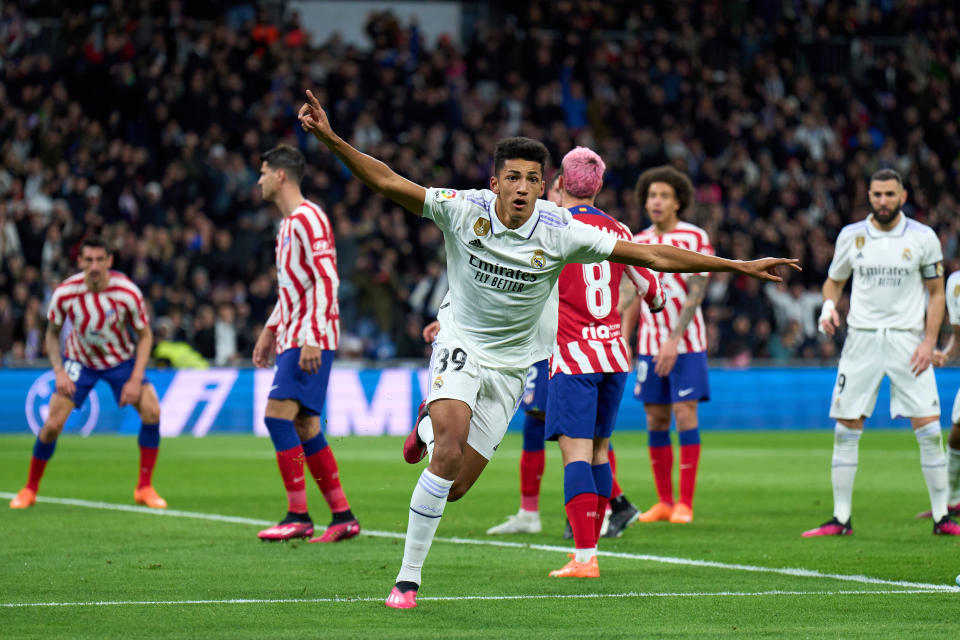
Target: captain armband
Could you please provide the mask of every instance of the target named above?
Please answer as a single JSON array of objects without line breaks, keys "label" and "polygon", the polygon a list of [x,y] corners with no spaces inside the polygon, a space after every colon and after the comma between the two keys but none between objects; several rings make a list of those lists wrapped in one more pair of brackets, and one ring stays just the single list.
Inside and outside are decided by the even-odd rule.
[{"label": "captain armband", "polygon": [[944,276],[944,269],[942,261],[933,264],[921,266],[920,271],[922,278],[927,279],[932,279]]}]

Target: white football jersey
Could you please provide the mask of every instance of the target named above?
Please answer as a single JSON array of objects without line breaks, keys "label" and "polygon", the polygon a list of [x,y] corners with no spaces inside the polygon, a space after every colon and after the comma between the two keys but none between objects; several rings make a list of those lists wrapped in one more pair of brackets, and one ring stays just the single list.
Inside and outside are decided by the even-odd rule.
[{"label": "white football jersey", "polygon": [[960,326],[960,271],[955,271],[948,278],[946,284],[946,305],[950,324]]},{"label": "white football jersey", "polygon": [[865,220],[844,227],[838,237],[834,256],[827,273],[831,279],[843,281],[853,277],[850,310],[846,320],[849,327],[861,329],[887,328],[924,331],[927,293],[923,280],[943,276],[942,249],[936,233],[929,227],[901,214],[900,222],[891,231],[880,231],[871,221],[872,215]]},{"label": "white football jersey", "polygon": [[564,265],[572,262],[589,263],[604,261],[614,249],[617,238],[576,220],[569,211],[545,200],[537,200],[535,210],[530,219],[517,229],[508,229],[498,219],[494,209],[497,196],[490,190],[457,190],[429,188],[426,193],[423,216],[434,221],[444,233],[449,289],[438,314],[443,338],[460,340],[483,365],[501,368],[525,368],[549,356],[556,338],[558,297],[554,288]]}]

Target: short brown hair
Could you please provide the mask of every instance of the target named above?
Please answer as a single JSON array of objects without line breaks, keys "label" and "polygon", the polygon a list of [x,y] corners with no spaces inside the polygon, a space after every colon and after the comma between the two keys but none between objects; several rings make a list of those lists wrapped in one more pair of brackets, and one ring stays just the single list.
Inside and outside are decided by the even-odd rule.
[{"label": "short brown hair", "polygon": [[292,146],[285,144],[281,144],[262,154],[262,162],[265,162],[272,170],[283,169],[290,180],[299,185],[305,172],[305,159],[301,152]]},{"label": "short brown hair", "polygon": [[635,189],[635,194],[639,207],[644,208],[647,197],[647,193],[651,184],[655,182],[660,182],[668,184],[673,188],[679,205],[678,215],[683,214],[693,202],[694,190],[691,180],[687,175],[668,165],[663,165],[646,170],[639,177]]},{"label": "short brown hair", "polygon": [[871,176],[868,185],[874,181],[878,181],[895,180],[902,188],[903,184],[903,180],[900,174],[896,170],[889,168],[886,168],[875,171]]},{"label": "short brown hair", "polygon": [[80,246],[80,252],[82,253],[83,249],[88,247],[91,248],[99,248],[104,250],[109,255],[112,253],[105,241],[100,236],[94,235],[90,235],[83,239]]}]

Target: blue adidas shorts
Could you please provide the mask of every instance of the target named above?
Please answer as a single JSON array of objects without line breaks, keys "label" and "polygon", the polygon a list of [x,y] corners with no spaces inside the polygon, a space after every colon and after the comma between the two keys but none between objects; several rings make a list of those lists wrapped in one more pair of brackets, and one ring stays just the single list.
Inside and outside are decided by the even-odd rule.
[{"label": "blue adidas shorts", "polygon": [[[105,380],[111,388],[114,397],[119,405],[123,385],[129,380],[134,368],[135,359],[129,359],[114,367],[101,370],[89,368],[74,360],[66,360],[63,365],[68,376],[75,384],[76,388],[72,398],[75,407],[81,407],[92,389],[100,379]],[[150,384],[149,380],[144,376],[142,385]]]},{"label": "blue adidas shorts", "polygon": [[547,401],[546,423],[545,434],[547,440],[556,440],[561,434],[573,438],[609,438],[612,433],[627,379],[627,373],[602,373],[569,375],[557,372],[550,380],[550,389]]},{"label": "blue adidas shorts", "polygon": [[524,392],[521,398],[520,408],[526,412],[535,411],[546,412],[549,381],[548,360],[543,360],[536,363],[529,368],[527,372]]},{"label": "blue adidas shorts", "polygon": [[299,363],[301,348],[286,349],[276,357],[275,373],[268,398],[280,400],[296,400],[300,405],[302,414],[319,415],[324,407],[331,368],[335,352],[331,350],[323,350],[320,369],[317,373],[311,374],[301,369]]},{"label": "blue adidas shorts", "polygon": [[707,357],[705,352],[679,353],[673,369],[667,377],[659,377],[654,371],[653,357],[644,355],[638,356],[636,384],[634,390],[634,397],[646,404],[671,404],[684,401],[696,400],[702,402],[709,401],[709,390]]}]

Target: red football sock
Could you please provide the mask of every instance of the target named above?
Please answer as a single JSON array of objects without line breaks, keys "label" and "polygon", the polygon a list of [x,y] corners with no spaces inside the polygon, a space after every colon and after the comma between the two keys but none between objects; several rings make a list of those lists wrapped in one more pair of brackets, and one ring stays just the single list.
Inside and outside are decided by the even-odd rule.
[{"label": "red football sock", "polygon": [[613,481],[611,494],[608,500],[612,500],[623,494],[623,492],[618,482],[616,472],[616,457],[613,449],[612,448],[608,450],[608,456],[609,462],[613,476]]},{"label": "red football sock", "polygon": [[39,483],[43,475],[48,460],[35,457],[31,457],[28,475],[28,479],[25,487],[36,492],[38,491]]},{"label": "red football sock", "polygon": [[648,447],[655,484],[658,495],[659,501],[670,505],[674,504],[672,477],[673,455],[672,445],[657,447]]},{"label": "red football sock", "polygon": [[301,445],[275,453],[280,472],[288,497],[289,511],[296,513],[307,513],[305,482],[303,471],[303,451]]},{"label": "red football sock", "polygon": [[340,483],[337,463],[330,447],[326,447],[307,457],[306,461],[309,468],[332,512],[337,513],[349,510],[349,504]]},{"label": "red football sock", "polygon": [[598,494],[597,497],[598,502],[597,507],[597,517],[595,523],[595,541],[599,540],[602,525],[607,507],[609,503],[609,498],[602,496]]},{"label": "red football sock", "polygon": [[545,466],[545,450],[535,451],[525,451],[521,452],[520,465],[521,509],[528,511],[538,511],[541,481]]},{"label": "red football sock", "polygon": [[693,497],[695,490],[697,472],[701,446],[700,444],[692,444],[690,445],[681,445],[680,450],[679,481],[679,486],[680,502],[681,502],[692,508]]},{"label": "red football sock", "polygon": [[152,475],[157,457],[158,451],[158,447],[146,447],[140,446],[140,457],[139,478],[137,486],[138,489],[147,486],[151,484]]},{"label": "red football sock", "polygon": [[573,533],[576,549],[590,549],[597,546],[597,532],[599,528],[596,524],[597,516],[597,493],[580,493],[565,504],[565,508]]}]

